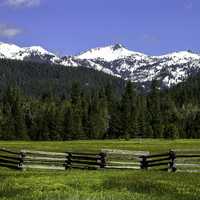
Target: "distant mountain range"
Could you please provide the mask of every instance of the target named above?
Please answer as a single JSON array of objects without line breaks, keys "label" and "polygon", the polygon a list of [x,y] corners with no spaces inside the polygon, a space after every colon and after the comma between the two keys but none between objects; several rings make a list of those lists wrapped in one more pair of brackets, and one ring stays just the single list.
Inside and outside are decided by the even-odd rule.
[{"label": "distant mountain range", "polygon": [[160,56],[151,56],[129,50],[122,45],[118,44],[113,45],[104,47],[94,48],[74,56],[68,56],[60,57],[50,52],[39,46],[35,46],[22,48],[13,44],[0,43],[0,58],[5,59],[10,59],[43,63],[56,64],[62,65],[68,67],[81,67],[90,68],[96,70],[101,71],[108,74],[128,80],[139,83],[144,84],[148,83],[155,79],[161,81],[163,87],[170,87],[184,81],[190,76],[195,74],[200,71],[200,54],[197,54],[190,51],[185,51],[175,52],[168,54]]}]

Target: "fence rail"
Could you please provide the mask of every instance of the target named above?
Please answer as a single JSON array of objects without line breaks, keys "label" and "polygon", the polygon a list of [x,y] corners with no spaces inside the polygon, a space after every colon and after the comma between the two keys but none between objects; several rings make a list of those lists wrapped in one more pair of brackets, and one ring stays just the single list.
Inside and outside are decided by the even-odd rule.
[{"label": "fence rail", "polygon": [[0,148],[0,167],[5,167],[15,169],[19,169],[23,170],[28,169],[44,169],[55,170],[80,169],[91,169],[95,170],[100,169],[117,169],[154,170],[162,170],[172,172],[178,171],[179,172],[200,172],[200,149],[196,150],[178,150],[174,149],[167,152],[156,154],[151,154],[145,151],[138,151],[116,150],[104,149],[99,153],[90,153],[66,152],[62,153],[54,152],[37,151],[27,150],[15,151],[3,148]]},{"label": "fence rail", "polygon": [[143,151],[132,151],[126,150],[106,149],[102,149],[102,151],[100,151],[106,155],[105,158],[106,165],[105,166],[106,169],[140,169],[140,156],[148,156],[149,154],[149,152]]},{"label": "fence rail", "polygon": [[14,152],[14,151],[3,148],[1,149],[0,150],[0,165],[1,167],[5,167],[15,169],[20,169],[21,167],[22,158],[20,152]]},{"label": "fence rail", "polygon": [[200,172],[200,149],[186,149],[182,150],[178,149],[174,151],[176,151],[176,161],[177,171],[180,172]]},{"label": "fence rail", "polygon": [[145,156],[141,156],[141,169],[149,170],[147,169],[151,168],[154,168],[162,170],[171,171],[176,171],[176,163],[175,165],[176,153],[173,151],[171,151],[166,153],[160,154],[156,154]]}]

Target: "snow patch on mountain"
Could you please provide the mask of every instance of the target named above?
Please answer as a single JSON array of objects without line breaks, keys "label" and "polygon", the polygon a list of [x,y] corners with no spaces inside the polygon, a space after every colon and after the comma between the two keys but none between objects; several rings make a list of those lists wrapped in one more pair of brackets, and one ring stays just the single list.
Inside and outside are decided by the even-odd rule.
[{"label": "snow patch on mountain", "polygon": [[0,53],[6,57],[6,58],[10,58],[10,59],[14,57],[15,57],[16,54],[23,50],[23,49],[13,44],[1,43],[0,44]]},{"label": "snow patch on mountain", "polygon": [[189,51],[178,51],[180,52],[175,52],[168,54],[160,56],[157,57],[160,58],[167,58],[182,59],[189,59],[187,58],[194,59],[199,59],[200,57],[199,55]]},{"label": "snow patch on mountain", "polygon": [[38,61],[38,62],[41,61],[47,62],[48,61],[54,63],[58,62],[61,59],[54,54],[50,52],[39,46],[25,47],[23,48],[13,44],[1,43],[0,44],[0,56],[9,59],[23,60]]},{"label": "snow patch on mountain", "polygon": [[47,54],[48,55],[54,55],[54,54],[49,52],[40,46],[34,46],[30,47],[25,47],[24,50],[31,53],[37,53],[43,55]]},{"label": "snow patch on mountain", "polygon": [[123,45],[119,44],[115,44],[117,45],[111,45],[111,46],[95,48],[80,54],[80,55],[77,56],[77,58],[82,59],[88,59],[92,60],[97,59],[101,59],[108,62],[113,61],[119,59],[120,59],[133,55],[135,55],[136,58],[141,59],[142,56],[146,56],[145,55],[137,52],[131,51],[123,47]]}]

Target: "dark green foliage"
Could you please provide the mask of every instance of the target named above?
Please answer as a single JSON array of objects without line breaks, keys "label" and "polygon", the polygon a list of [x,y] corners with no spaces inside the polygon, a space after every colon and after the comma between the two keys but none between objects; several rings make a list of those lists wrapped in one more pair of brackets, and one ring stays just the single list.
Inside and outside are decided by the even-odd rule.
[{"label": "dark green foliage", "polygon": [[[153,81],[150,92],[146,94],[139,93],[133,83],[128,82],[124,88],[124,82],[118,79],[89,70],[66,68],[58,66],[54,66],[3,60],[0,64],[0,69],[2,73],[0,76],[1,93],[0,98],[0,139],[7,140],[61,140],[84,139],[127,138],[126,139],[138,137],[159,138],[200,138],[200,76],[196,76],[181,84],[169,90],[160,91],[160,87],[158,81]],[[89,85],[85,86],[86,79]]]},{"label": "dark green foliage", "polygon": [[161,97],[159,87],[159,85],[157,81],[152,81],[151,90],[150,95],[149,93],[148,103],[148,107],[150,120],[150,124],[153,130],[153,137],[155,138],[164,136],[163,135],[163,127],[161,111]]},{"label": "dark green foliage", "polygon": [[200,111],[196,112],[198,113],[192,114],[191,114],[187,120],[186,127],[186,134],[188,138],[200,138]]},{"label": "dark green foliage", "polygon": [[23,110],[25,106],[25,101],[23,97],[20,93],[20,90],[17,88],[13,88],[9,87],[5,93],[2,102],[2,115],[3,113],[2,121],[2,125],[1,129],[3,134],[2,135],[3,139],[28,139],[28,137],[26,133],[26,128],[25,123]]},{"label": "dark green foliage", "polygon": [[138,117],[138,110],[136,106],[137,104],[137,98],[135,88],[134,88],[132,83],[130,82],[128,82],[126,87],[124,95],[122,96],[121,105],[121,121],[121,131],[122,133],[126,138],[135,137],[138,131],[137,123]]},{"label": "dark green foliage", "polygon": [[164,138],[171,139],[175,139],[179,137],[178,132],[178,130],[175,124],[171,123],[170,124],[166,124],[165,128],[164,129]]},{"label": "dark green foliage", "polygon": [[23,91],[25,95],[36,97],[40,97],[47,98],[52,95],[55,96],[65,98],[65,97],[70,98],[70,91],[72,87],[72,82],[79,82],[80,86],[84,93],[88,93],[92,90],[100,89],[109,85],[110,85],[115,96],[119,98],[122,93],[125,86],[125,81],[121,79],[108,75],[102,72],[97,71],[90,69],[80,67],[76,68],[72,67],[59,66],[46,64],[27,62],[25,62],[10,60],[0,59],[0,92],[5,91],[7,87],[11,84],[15,84]]}]

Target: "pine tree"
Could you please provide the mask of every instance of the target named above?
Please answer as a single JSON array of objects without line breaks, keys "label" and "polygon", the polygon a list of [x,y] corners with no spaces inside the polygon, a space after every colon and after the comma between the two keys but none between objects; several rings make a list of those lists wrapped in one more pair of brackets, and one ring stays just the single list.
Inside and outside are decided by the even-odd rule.
[{"label": "pine tree", "polygon": [[190,115],[187,120],[186,123],[186,129],[187,137],[190,138],[198,138],[199,140],[200,136],[200,111],[198,111],[198,112],[190,114]]},{"label": "pine tree", "polygon": [[3,131],[8,133],[8,138],[6,139],[18,139],[23,140],[28,139],[28,135],[27,135],[25,122],[24,111],[24,100],[19,89],[15,87],[8,87],[8,88],[3,98],[3,108],[4,120],[5,118],[4,124]]},{"label": "pine tree", "polygon": [[81,95],[81,102],[82,118],[82,129],[84,134],[82,134],[82,139],[88,139],[89,131],[89,127],[88,129],[89,123],[88,113],[90,98],[83,93]]},{"label": "pine tree", "polygon": [[69,140],[74,139],[73,132],[73,119],[72,108],[70,104],[69,106],[65,107],[64,118],[63,130],[64,132],[63,136],[63,140]]},{"label": "pine tree", "polygon": [[130,82],[128,82],[126,87],[124,95],[122,96],[121,105],[121,126],[121,130],[123,135],[127,138],[134,137],[136,136],[137,128],[137,114],[136,105],[137,99],[135,89],[133,88],[133,84]]},{"label": "pine tree", "polygon": [[51,102],[53,103],[48,103],[46,113],[46,119],[49,132],[49,136],[50,140],[60,140],[62,139],[61,134],[62,129],[61,128],[62,121],[61,114],[61,110],[58,111],[58,104],[56,107],[55,103]]},{"label": "pine tree", "polygon": [[153,82],[152,80],[151,90],[150,94],[148,98],[148,106],[149,114],[150,120],[149,118],[150,124],[153,130],[153,134],[155,138],[158,138],[163,136],[164,127],[162,122],[162,118],[160,104],[161,100],[160,96],[160,92],[159,85],[158,81],[154,80]]},{"label": "pine tree", "polygon": [[72,125],[71,130],[72,138],[75,139],[79,139],[83,138],[84,132],[83,134],[82,117],[82,113],[81,92],[80,85],[77,83],[73,83],[71,91],[71,100],[72,110],[71,115],[72,113],[72,121],[71,119]]},{"label": "pine tree", "polygon": [[143,137],[145,137],[152,136],[152,135],[148,133],[150,131],[148,125],[148,117],[147,106],[146,97],[144,96],[140,96],[138,100],[138,105],[137,107],[139,115],[138,118],[138,136]]},{"label": "pine tree", "polygon": [[108,134],[107,137],[110,138],[118,138],[123,137],[122,127],[121,120],[121,112],[120,107],[122,106],[118,103],[120,102],[113,102],[112,109],[112,111],[110,115],[109,124]]},{"label": "pine tree", "polygon": [[164,129],[164,137],[168,139],[174,139],[178,138],[178,134],[179,136],[178,131],[178,130],[175,124],[171,123],[170,124],[166,124],[165,128]]},{"label": "pine tree", "polygon": [[89,137],[92,138],[101,139],[105,137],[107,133],[109,124],[108,119],[108,107],[106,97],[104,92],[102,89],[102,91],[94,93],[93,94],[89,108],[88,117],[89,115]]}]

